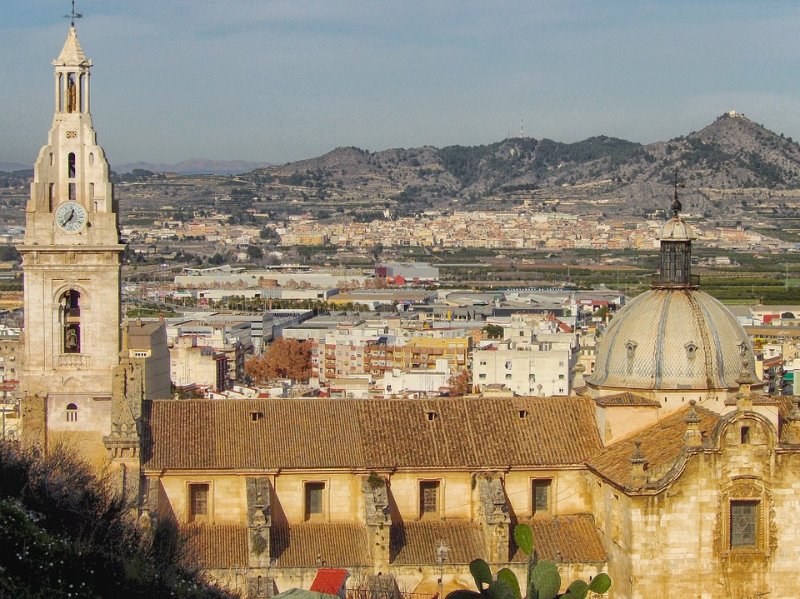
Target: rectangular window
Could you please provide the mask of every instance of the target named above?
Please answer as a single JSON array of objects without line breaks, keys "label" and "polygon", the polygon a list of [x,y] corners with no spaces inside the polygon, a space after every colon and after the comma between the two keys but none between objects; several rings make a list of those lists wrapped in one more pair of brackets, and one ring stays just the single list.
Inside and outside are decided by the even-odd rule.
[{"label": "rectangular window", "polygon": [[539,479],[532,481],[532,515],[536,515],[542,513],[550,513],[550,497],[551,479]]},{"label": "rectangular window", "polygon": [[325,482],[309,482],[305,484],[305,516],[307,520],[317,517],[321,517],[324,512],[324,498]]},{"label": "rectangular window", "polygon": [[209,484],[189,484],[189,518],[190,522],[199,521],[207,521],[209,512]]},{"label": "rectangular window", "polygon": [[439,481],[424,481],[420,483],[420,516],[422,517],[428,515],[437,515],[439,511]]},{"label": "rectangular window", "polygon": [[730,507],[730,542],[731,548],[746,547],[750,547],[755,548],[757,544],[757,520],[759,501],[732,501]]}]

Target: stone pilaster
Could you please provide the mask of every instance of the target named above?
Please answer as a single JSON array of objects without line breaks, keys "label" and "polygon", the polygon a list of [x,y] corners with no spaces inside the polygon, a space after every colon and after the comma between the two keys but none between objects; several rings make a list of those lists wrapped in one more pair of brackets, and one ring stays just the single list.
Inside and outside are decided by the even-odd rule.
[{"label": "stone pilaster", "polygon": [[268,477],[246,477],[248,544],[248,564],[246,590],[246,599],[266,599],[272,595],[273,583],[269,576],[270,556],[271,498],[271,486]]},{"label": "stone pilaster", "polygon": [[392,522],[389,505],[389,493],[386,479],[373,473],[363,479],[361,486],[365,509],[365,521],[368,530],[370,554],[374,571],[384,571],[389,567],[390,551],[390,531]]},{"label": "stone pilaster", "polygon": [[502,481],[497,475],[476,475],[478,498],[478,520],[483,529],[487,544],[486,552],[489,563],[499,563],[508,562],[510,555],[510,520],[509,508]]}]

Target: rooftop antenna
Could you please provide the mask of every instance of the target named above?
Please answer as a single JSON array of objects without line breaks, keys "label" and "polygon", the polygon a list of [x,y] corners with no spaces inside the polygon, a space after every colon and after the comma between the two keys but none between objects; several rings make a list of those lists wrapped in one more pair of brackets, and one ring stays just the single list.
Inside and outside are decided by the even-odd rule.
[{"label": "rooftop antenna", "polygon": [[82,18],[82,14],[75,11],[75,0],[71,0],[71,6],[72,6],[70,14],[64,15],[64,18],[70,19],[71,23],[71,27],[75,27],[75,19]]},{"label": "rooftop antenna", "polygon": [[520,123],[520,133],[519,137],[522,138],[524,138],[524,118],[521,118]]}]

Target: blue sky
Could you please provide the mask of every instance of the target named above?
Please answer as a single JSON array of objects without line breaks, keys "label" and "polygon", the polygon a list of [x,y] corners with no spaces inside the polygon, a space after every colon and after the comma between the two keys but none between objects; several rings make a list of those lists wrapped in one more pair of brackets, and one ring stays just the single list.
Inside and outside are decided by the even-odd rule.
[{"label": "blue sky", "polygon": [[[374,151],[394,147],[490,143],[518,133],[522,122],[525,135],[570,142],[601,134],[645,142],[667,139],[701,128],[732,108],[776,131],[800,138],[800,3],[773,1],[540,1],[403,0],[385,1],[157,0],[78,0],[78,36],[92,62],[92,109],[99,140],[113,165],[136,161],[175,162],[192,158],[283,162],[319,155],[335,147],[352,145]],[[66,37],[70,4],[63,0],[0,0],[0,50],[4,91],[0,96],[0,160],[31,164],[46,137],[53,111],[51,60],[57,56]]]}]

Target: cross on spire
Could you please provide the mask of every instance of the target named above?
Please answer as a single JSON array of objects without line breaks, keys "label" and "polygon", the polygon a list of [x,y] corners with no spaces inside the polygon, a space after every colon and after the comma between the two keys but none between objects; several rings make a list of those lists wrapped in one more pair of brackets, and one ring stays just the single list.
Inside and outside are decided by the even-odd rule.
[{"label": "cross on spire", "polygon": [[71,27],[75,27],[75,19],[82,18],[82,14],[75,11],[75,0],[72,0],[71,3],[72,8],[70,14],[64,15],[64,18],[71,19]]}]

